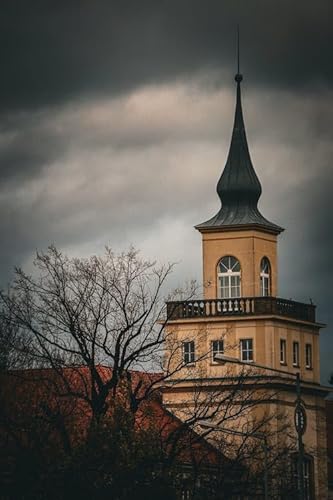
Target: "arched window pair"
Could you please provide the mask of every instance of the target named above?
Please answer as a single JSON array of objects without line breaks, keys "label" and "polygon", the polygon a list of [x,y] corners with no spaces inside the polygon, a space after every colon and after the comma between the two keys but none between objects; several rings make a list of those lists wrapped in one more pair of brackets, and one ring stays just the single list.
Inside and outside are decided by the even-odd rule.
[{"label": "arched window pair", "polygon": [[[237,298],[241,296],[241,270],[240,263],[234,256],[225,256],[220,261],[218,265],[218,276],[219,298]],[[260,292],[261,296],[269,296],[271,293],[271,270],[270,263],[267,257],[263,257],[261,261],[260,270]]]}]

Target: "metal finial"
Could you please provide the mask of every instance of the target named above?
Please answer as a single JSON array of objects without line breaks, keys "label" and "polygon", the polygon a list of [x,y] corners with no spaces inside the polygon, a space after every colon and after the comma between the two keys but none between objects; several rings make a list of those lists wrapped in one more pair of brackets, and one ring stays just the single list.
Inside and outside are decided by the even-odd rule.
[{"label": "metal finial", "polygon": [[241,74],[240,73],[240,54],[239,31],[239,26],[237,23],[237,73],[235,77],[236,82],[239,83],[241,82],[243,78]]}]

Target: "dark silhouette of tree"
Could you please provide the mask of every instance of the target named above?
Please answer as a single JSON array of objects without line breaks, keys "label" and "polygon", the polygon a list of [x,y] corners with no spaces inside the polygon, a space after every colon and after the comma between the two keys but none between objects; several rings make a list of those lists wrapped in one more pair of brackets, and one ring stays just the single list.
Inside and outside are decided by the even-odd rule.
[{"label": "dark silhouette of tree", "polygon": [[[197,423],[214,420],[218,425],[239,427],[240,418],[245,433],[266,432],[269,438],[270,413],[255,421],[250,414],[253,407],[273,401],[277,394],[264,388],[268,378],[250,370],[241,370],[238,375],[226,372],[226,383],[207,392],[198,378],[194,393],[194,399],[181,420],[160,410],[150,415],[152,408],[162,408],[161,400],[156,404],[160,388],[169,378],[183,368],[182,345],[176,341],[172,329],[166,328],[169,320],[163,294],[165,283],[172,270],[172,265],[160,266],[142,259],[134,248],[117,256],[108,248],[103,256],[80,259],[66,257],[53,246],[47,252],[37,254],[34,274],[30,275],[17,268],[14,280],[9,290],[0,292],[0,329],[2,380],[0,387],[0,435],[3,452],[0,458],[3,464],[3,487],[8,479],[7,498],[73,498],[79,493],[81,498],[107,498],[124,499],[146,497],[172,498],[182,490],[185,476],[192,498],[229,498],[251,484],[253,492],[261,488],[263,474],[262,449],[249,438],[232,442],[226,438],[216,439],[211,431],[199,432]],[[271,476],[281,457],[286,457],[286,449],[274,451],[271,447]],[[193,296],[196,287],[192,283],[186,291],[176,291],[186,298]],[[257,461],[255,472],[249,472],[249,463]],[[281,432],[286,432],[287,426],[281,425]],[[209,351],[201,356],[212,356]]]}]

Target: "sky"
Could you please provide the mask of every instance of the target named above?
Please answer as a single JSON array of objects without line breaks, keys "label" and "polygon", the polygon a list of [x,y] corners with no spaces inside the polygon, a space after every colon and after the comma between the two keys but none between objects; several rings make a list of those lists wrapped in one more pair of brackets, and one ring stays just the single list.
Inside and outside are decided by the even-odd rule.
[{"label": "sky", "polygon": [[201,236],[192,226],[208,219],[218,211],[220,203],[216,193],[216,185],[225,163],[231,136],[235,103],[236,25],[240,25],[243,110],[252,160],[264,190],[258,206],[265,217],[287,229],[279,238],[279,296],[317,304],[317,320],[329,325],[321,334],[322,382],[326,383],[333,366],[333,309],[332,305],[333,201],[333,98],[332,27],[333,5],[331,1],[217,0],[106,0],[26,1],[4,0],[1,5],[0,30],[0,235],[0,286],[7,286],[15,265],[30,270],[34,253],[52,244],[71,255],[82,256],[103,252],[105,244],[119,252],[134,244],[144,257],[178,263],[169,286],[177,286],[192,278],[201,280]]}]

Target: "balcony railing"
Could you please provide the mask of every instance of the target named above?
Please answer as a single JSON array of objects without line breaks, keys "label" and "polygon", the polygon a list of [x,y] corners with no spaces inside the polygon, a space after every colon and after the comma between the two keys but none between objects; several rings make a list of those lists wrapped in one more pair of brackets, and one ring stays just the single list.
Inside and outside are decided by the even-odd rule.
[{"label": "balcony railing", "polygon": [[236,316],[271,315],[283,316],[305,321],[315,322],[315,305],[297,302],[274,297],[242,297],[240,298],[178,301],[167,302],[167,311],[168,319],[172,320],[192,318],[208,318],[226,316]]}]

